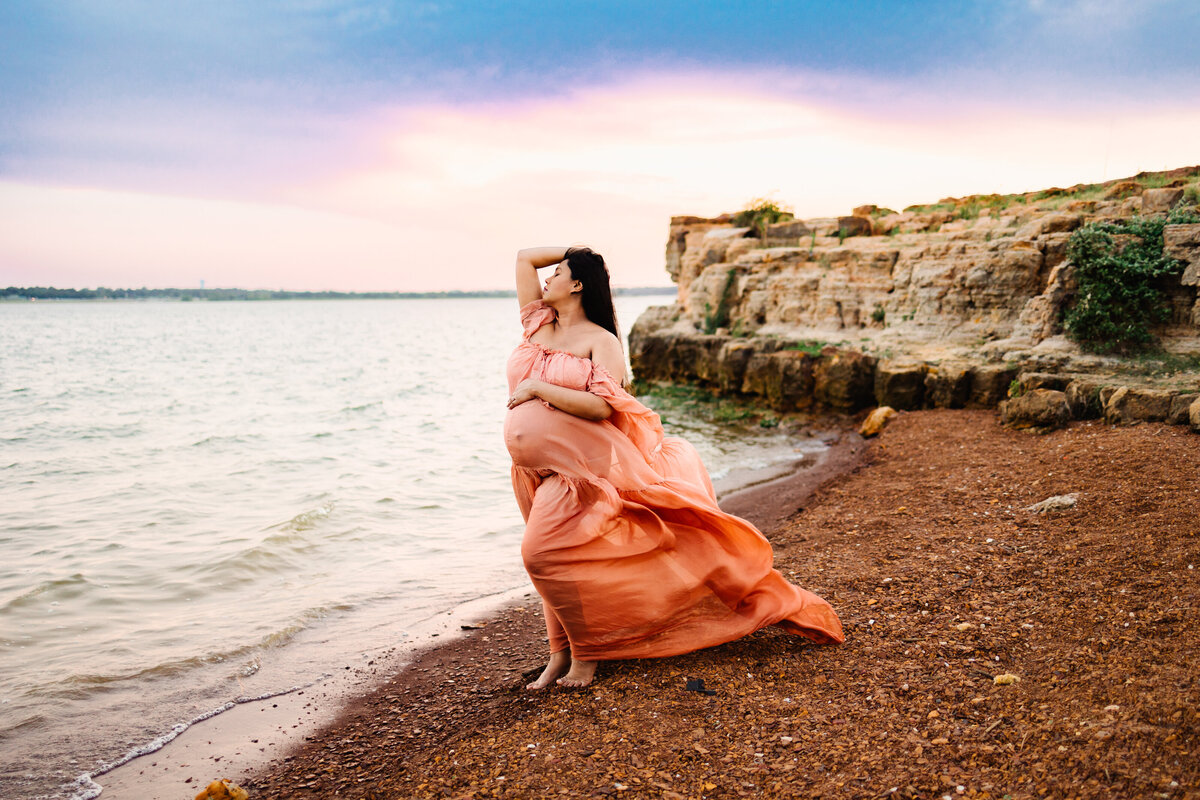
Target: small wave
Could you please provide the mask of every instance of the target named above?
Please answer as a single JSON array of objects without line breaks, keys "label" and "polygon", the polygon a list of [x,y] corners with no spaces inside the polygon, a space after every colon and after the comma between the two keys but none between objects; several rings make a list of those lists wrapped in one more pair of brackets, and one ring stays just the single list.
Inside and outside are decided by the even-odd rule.
[{"label": "small wave", "polygon": [[303,540],[294,531],[272,535],[262,542],[218,561],[197,565],[196,574],[206,576],[216,585],[239,582],[277,575],[293,574],[298,567],[298,561],[303,561],[303,554],[316,546]]},{"label": "small wave", "polygon": [[356,607],[351,603],[335,603],[327,606],[319,606],[307,609],[291,624],[279,630],[264,636],[254,645],[239,648],[236,655],[242,655],[250,651],[259,651],[277,647],[285,644],[299,633],[308,628],[310,624],[325,617],[334,612],[342,612],[351,610]]},{"label": "small wave", "polygon": [[321,520],[325,519],[332,513],[335,504],[331,501],[323,504],[315,509],[298,514],[285,522],[270,526],[274,529],[299,532],[311,529]]},{"label": "small wave", "polygon": [[263,438],[259,435],[254,434],[240,435],[221,435],[215,434],[193,442],[191,446],[195,447],[227,443],[234,444],[247,444],[253,440]]},{"label": "small wave", "polygon": [[313,553],[332,540],[351,538],[361,529],[353,528],[348,531],[325,531],[315,534],[310,532],[333,511],[334,504],[330,502],[318,508],[298,515],[287,521],[268,527],[270,533],[260,541],[219,559],[194,565],[193,572],[197,580],[202,580],[206,585],[253,580],[266,576],[294,574],[312,562]]},{"label": "small wave", "polygon": [[348,406],[341,409],[339,413],[356,413],[366,411],[373,408],[381,408],[383,404],[382,401],[373,401],[373,402],[352,406]]},{"label": "small wave", "polygon": [[408,396],[425,392],[430,387],[427,382],[418,381],[398,390],[394,393],[393,397],[398,398],[403,398]]},{"label": "small wave", "polygon": [[495,528],[486,530],[477,535],[480,540],[486,540],[498,538],[502,538],[506,540],[511,540],[515,535],[519,535],[524,529],[522,525],[515,525],[502,528]]},{"label": "small wave", "polygon": [[47,717],[41,714],[35,713],[17,721],[12,724],[5,727],[0,733],[0,741],[6,741],[23,735],[30,727],[38,727],[47,721]]},{"label": "small wave", "polygon": [[60,697],[82,697],[109,690],[115,684],[131,681],[167,677],[183,673],[212,662],[219,662],[225,660],[223,654],[210,654],[172,660],[141,669],[109,674],[74,674],[64,678],[56,684],[33,690],[30,694]]},{"label": "small wave", "polygon": [[[22,608],[32,600],[46,593],[69,588],[81,587],[90,583],[80,572],[64,578],[45,581],[0,604],[0,613]],[[76,592],[66,592],[63,594],[73,594]]]},{"label": "small wave", "polygon": [[245,676],[257,671],[261,652],[285,645],[314,622],[332,613],[353,610],[355,606],[349,603],[335,603],[325,606],[317,606],[305,610],[291,624],[263,636],[254,642],[222,650],[169,661],[139,670],[109,674],[81,674],[69,676],[53,686],[35,690],[32,694],[61,697],[81,696],[106,691],[123,682],[154,679],[173,676],[206,666],[228,662],[246,662],[236,669],[236,673]]},{"label": "small wave", "polygon": [[255,649],[268,649],[282,646],[288,642],[307,627],[306,622],[298,622],[271,633],[262,638],[259,643],[255,645]]}]

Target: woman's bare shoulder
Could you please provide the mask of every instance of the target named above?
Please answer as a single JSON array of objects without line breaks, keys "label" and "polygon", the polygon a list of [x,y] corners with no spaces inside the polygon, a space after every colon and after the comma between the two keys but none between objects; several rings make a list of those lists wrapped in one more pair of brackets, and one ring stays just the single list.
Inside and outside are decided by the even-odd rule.
[{"label": "woman's bare shoulder", "polygon": [[599,332],[594,335],[590,348],[592,361],[602,366],[623,381],[624,371],[624,352],[619,340],[609,331],[597,325]]},{"label": "woman's bare shoulder", "polygon": [[588,338],[592,348],[608,349],[614,346],[621,349],[620,340],[611,332],[605,328],[595,323],[589,322]]}]

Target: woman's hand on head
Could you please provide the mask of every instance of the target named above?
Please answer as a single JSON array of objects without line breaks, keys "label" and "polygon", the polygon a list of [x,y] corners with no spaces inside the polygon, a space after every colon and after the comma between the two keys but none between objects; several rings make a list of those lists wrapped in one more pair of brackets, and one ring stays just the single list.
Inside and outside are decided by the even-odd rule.
[{"label": "woman's hand on head", "polygon": [[507,407],[511,409],[530,400],[539,398],[538,389],[542,382],[529,378],[519,382],[508,399]]},{"label": "woman's hand on head", "polygon": [[516,255],[516,286],[519,306],[522,308],[531,302],[541,299],[543,295],[541,282],[537,274],[538,269],[559,263],[565,258],[568,247],[538,247],[522,249]]}]

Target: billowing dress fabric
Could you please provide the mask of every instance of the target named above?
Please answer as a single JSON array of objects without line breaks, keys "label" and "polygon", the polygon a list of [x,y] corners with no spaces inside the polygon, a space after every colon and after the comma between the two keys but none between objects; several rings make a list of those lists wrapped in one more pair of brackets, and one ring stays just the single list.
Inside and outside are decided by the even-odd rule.
[{"label": "billowing dress fabric", "polygon": [[516,498],[527,523],[521,550],[527,571],[542,598],[552,653],[570,647],[575,658],[594,660],[669,656],[728,642],[771,624],[821,643],[843,642],[841,622],[827,601],[786,581],[772,566],[772,547],[753,525],[718,508],[711,482],[697,452],[684,439],[664,436],[658,416],[625,391],[609,372],[589,359],[549,349],[529,339],[535,331],[555,319],[555,311],[538,300],[521,309],[525,337],[507,362],[509,391],[529,377],[594,394],[608,402],[614,413],[605,421],[583,420],[535,398],[508,411],[504,437],[513,460],[512,477]]}]

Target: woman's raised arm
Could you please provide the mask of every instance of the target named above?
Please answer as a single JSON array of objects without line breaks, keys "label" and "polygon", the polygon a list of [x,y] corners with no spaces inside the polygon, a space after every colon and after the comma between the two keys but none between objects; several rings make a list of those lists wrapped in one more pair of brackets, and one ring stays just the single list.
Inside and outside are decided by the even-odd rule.
[{"label": "woman's raised arm", "polygon": [[516,287],[519,303],[522,308],[529,303],[542,298],[542,288],[536,269],[560,263],[566,256],[568,247],[539,247],[522,249],[518,253],[516,259]]}]

